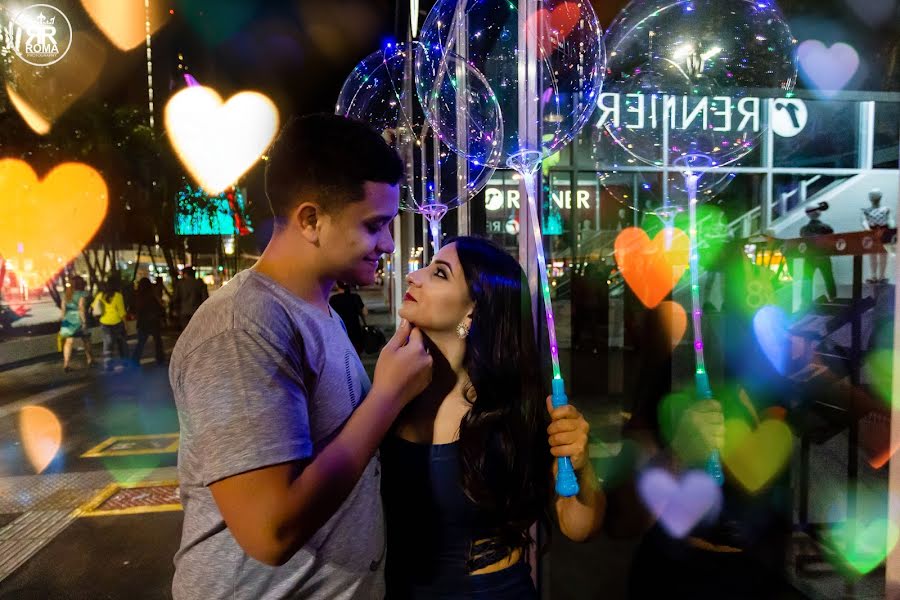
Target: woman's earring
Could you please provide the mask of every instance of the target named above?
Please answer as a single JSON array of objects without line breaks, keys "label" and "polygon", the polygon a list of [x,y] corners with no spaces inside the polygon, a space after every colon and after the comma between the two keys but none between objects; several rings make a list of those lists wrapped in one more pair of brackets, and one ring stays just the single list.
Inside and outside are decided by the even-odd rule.
[{"label": "woman's earring", "polygon": [[465,323],[460,323],[456,329],[459,339],[464,339],[468,336],[469,332],[469,327],[464,324]]}]

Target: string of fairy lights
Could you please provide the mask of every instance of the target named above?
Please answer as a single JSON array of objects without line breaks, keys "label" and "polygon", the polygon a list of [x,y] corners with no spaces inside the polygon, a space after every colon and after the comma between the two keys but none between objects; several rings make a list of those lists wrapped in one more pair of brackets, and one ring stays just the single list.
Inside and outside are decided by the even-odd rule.
[{"label": "string of fairy lights", "polygon": [[149,123],[151,132],[155,131],[154,106],[153,76],[152,69],[152,34],[150,14],[150,0],[144,0],[145,16],[146,56],[147,54],[147,74],[148,96]]}]

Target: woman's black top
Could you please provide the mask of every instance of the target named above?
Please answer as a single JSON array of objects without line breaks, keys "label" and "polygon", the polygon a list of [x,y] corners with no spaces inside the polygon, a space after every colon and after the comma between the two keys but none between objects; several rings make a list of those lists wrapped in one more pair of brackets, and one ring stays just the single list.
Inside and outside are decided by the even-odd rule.
[{"label": "woman's black top", "polygon": [[528,599],[537,597],[531,578],[529,564],[523,561],[512,567],[488,574],[474,575],[468,574],[506,558],[506,552],[471,552],[472,542],[491,537],[489,532],[480,523],[478,507],[464,494],[461,476],[458,443],[431,445],[417,444],[389,434],[381,447],[382,491],[387,529],[386,583],[388,600],[435,598],[448,599],[455,598]]}]

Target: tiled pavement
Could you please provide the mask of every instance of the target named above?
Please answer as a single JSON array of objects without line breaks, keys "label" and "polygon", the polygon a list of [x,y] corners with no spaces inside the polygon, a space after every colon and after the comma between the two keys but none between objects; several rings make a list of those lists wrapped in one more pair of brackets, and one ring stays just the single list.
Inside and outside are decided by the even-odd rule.
[{"label": "tiled pavement", "polygon": [[97,471],[12,477],[0,479],[0,514],[16,517],[0,530],[0,583],[54,538],[79,516],[79,509],[112,483],[131,480],[164,481],[178,479],[174,466],[148,471],[142,470]]}]

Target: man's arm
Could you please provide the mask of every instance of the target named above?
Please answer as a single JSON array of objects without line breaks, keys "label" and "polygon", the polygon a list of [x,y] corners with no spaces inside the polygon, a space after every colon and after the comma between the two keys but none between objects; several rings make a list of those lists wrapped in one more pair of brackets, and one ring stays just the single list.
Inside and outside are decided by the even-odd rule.
[{"label": "man's arm", "polygon": [[266,565],[279,566],[288,561],[337,511],[353,489],[402,406],[398,399],[380,395],[374,388],[347,422],[340,434],[310,462],[281,464],[230,477],[210,485],[210,490],[232,534],[247,554]]},{"label": "man's arm", "polygon": [[340,433],[313,460],[275,465],[235,475],[210,484],[210,490],[230,531],[245,552],[258,561],[275,566],[284,564],[332,517],[353,489],[392,423],[404,405],[427,386],[431,378],[431,358],[425,350],[421,333],[404,323],[382,352],[376,367],[373,389],[349,419]]}]

